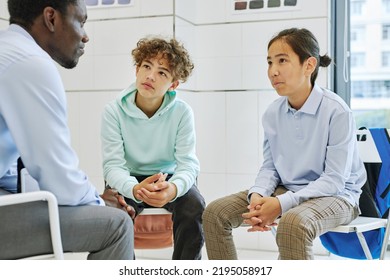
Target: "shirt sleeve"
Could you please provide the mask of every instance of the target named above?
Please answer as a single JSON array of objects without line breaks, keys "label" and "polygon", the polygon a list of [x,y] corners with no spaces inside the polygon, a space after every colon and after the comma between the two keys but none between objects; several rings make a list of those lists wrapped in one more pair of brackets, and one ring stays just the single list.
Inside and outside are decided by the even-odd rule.
[{"label": "shirt sleeve", "polygon": [[[26,58],[10,66],[6,73],[5,81],[8,92],[2,96],[2,102],[8,104],[4,114],[7,123],[25,166],[32,177],[37,180],[41,190],[51,191],[56,197],[60,205],[104,205],[104,201],[100,197],[96,189],[90,182],[84,172],[79,169],[77,156],[71,147],[70,138],[70,133],[67,123],[66,96],[58,70],[51,59],[37,56]],[[14,77],[21,77],[17,82]]]},{"label": "shirt sleeve", "polygon": [[263,145],[263,156],[264,160],[255,180],[255,184],[250,188],[248,193],[248,197],[253,193],[257,193],[265,197],[267,196],[271,196],[274,191],[280,182],[280,178],[276,169],[274,165],[272,155],[269,144],[268,140],[265,134]]}]

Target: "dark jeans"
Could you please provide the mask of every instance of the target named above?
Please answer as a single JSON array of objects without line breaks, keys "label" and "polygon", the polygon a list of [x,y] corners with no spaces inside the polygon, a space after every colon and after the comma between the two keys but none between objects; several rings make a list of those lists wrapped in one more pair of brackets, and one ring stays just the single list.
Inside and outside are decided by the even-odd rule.
[{"label": "dark jeans", "polygon": [[[174,249],[172,257],[173,260],[201,260],[201,251],[204,244],[204,237],[202,223],[202,215],[205,208],[205,202],[196,185],[193,185],[187,193],[183,196],[178,198],[174,201],[163,206],[167,210],[172,213],[174,242]],[[152,208],[154,207],[144,203],[137,203],[129,198],[125,198],[126,202],[134,208],[138,214],[145,208]],[[137,176],[138,183],[142,181],[149,176]]]}]

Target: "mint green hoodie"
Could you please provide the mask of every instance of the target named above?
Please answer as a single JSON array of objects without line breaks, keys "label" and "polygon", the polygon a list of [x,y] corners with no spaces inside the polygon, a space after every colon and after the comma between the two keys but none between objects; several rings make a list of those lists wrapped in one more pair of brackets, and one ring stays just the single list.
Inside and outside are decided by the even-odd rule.
[{"label": "mint green hoodie", "polygon": [[149,176],[159,172],[174,174],[169,180],[177,186],[177,197],[183,196],[194,184],[199,173],[199,162],[195,153],[196,139],[193,113],[190,106],[183,101],[177,98],[175,92],[167,92],[164,97],[163,103],[156,113],[150,118],[135,105],[136,88],[133,84],[121,92],[117,98],[106,105],[103,114],[101,132],[104,178],[111,187],[115,187],[121,194],[136,201],[133,195],[133,188],[138,182],[134,176],[141,175]]}]

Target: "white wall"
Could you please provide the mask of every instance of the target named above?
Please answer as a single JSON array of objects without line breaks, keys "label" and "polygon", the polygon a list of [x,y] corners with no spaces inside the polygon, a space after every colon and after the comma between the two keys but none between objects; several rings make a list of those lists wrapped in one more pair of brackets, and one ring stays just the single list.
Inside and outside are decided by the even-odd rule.
[{"label": "white wall", "polygon": [[9,18],[7,6],[7,1],[3,0],[0,0],[0,30],[3,29],[5,29],[8,25],[8,18]]}]

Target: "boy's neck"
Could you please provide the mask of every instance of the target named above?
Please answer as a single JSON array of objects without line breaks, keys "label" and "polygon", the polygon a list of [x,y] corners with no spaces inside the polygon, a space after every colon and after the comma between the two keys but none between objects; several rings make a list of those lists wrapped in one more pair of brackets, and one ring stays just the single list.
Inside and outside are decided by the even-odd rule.
[{"label": "boy's neck", "polygon": [[163,97],[160,99],[144,99],[137,93],[136,92],[135,102],[136,106],[142,110],[149,118],[153,117],[153,116],[157,111],[160,107],[163,101],[164,97]]}]

